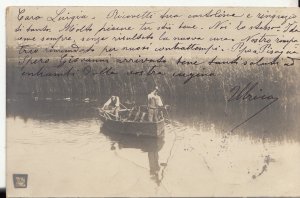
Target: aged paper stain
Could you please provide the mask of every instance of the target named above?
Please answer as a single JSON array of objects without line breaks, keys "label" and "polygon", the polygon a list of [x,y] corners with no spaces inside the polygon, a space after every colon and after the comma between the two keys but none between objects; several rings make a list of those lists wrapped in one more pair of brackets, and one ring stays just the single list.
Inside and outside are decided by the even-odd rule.
[{"label": "aged paper stain", "polygon": [[7,187],[8,197],[113,197],[209,196],[300,196],[299,77],[299,30],[299,8],[237,8],[183,7],[8,7],[6,12],[7,54],[6,60],[7,98]]}]

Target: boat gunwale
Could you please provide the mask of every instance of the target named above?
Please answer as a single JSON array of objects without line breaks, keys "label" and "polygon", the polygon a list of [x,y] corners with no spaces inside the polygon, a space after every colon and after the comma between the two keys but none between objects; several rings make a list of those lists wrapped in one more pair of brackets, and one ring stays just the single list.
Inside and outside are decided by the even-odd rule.
[{"label": "boat gunwale", "polygon": [[146,121],[140,122],[128,120],[117,120],[105,117],[106,116],[101,115],[101,113],[99,113],[99,117],[100,116],[105,119],[105,121],[109,120],[110,121],[117,122],[126,123],[130,123],[145,124],[159,124],[165,121],[164,117],[162,120],[155,122]]}]

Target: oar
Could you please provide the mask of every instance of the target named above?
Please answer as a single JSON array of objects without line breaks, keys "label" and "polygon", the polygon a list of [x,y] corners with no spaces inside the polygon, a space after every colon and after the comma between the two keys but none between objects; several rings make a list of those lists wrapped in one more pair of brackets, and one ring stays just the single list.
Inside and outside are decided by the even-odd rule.
[{"label": "oar", "polygon": [[119,104],[122,106],[127,110],[128,108],[124,105],[121,103]]},{"label": "oar", "polygon": [[104,114],[103,114],[106,119],[110,119],[109,118],[106,114],[105,112]]},{"label": "oar", "polygon": [[104,115],[105,115],[110,119],[112,119],[109,114],[108,112],[104,111]]},{"label": "oar", "polygon": [[171,124],[177,124],[179,123],[173,120],[171,120],[170,115],[167,109],[168,106],[170,106],[170,105],[166,105],[162,108],[165,110],[167,117],[168,118],[165,118],[166,121]]}]

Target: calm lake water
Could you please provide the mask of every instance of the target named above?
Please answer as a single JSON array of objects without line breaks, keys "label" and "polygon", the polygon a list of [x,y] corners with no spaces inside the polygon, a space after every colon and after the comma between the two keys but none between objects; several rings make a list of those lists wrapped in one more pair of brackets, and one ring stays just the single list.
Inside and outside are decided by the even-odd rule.
[{"label": "calm lake water", "polygon": [[[29,179],[28,188],[23,190],[30,192],[34,196],[54,196],[53,191],[59,196],[246,196],[277,195],[292,196],[299,195],[300,177],[300,147],[297,126],[293,121],[287,124],[276,122],[276,116],[271,124],[261,117],[242,127],[234,133],[229,133],[227,129],[238,122],[237,118],[243,115],[237,115],[223,118],[204,112],[212,112],[206,107],[202,107],[203,111],[183,111],[177,109],[170,112],[172,122],[166,125],[164,138],[146,138],[115,134],[102,130],[102,123],[97,116],[96,108],[100,105],[98,101],[7,101],[7,147],[8,157],[7,162],[9,167],[7,184],[7,188],[13,188],[11,174],[16,173],[28,173]],[[44,188],[32,190],[29,186],[34,186],[42,182]],[[15,191],[15,196],[21,196],[21,191]],[[274,112],[266,112],[266,116],[274,114]]]}]

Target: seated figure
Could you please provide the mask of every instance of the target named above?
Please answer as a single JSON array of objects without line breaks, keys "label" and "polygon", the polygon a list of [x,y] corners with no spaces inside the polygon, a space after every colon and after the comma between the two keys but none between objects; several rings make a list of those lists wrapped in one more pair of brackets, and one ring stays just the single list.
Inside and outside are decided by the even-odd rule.
[{"label": "seated figure", "polygon": [[108,101],[104,104],[102,108],[105,110],[110,110],[112,114],[117,118],[115,119],[119,119],[119,115],[120,105],[119,97],[117,96],[111,96]]}]

